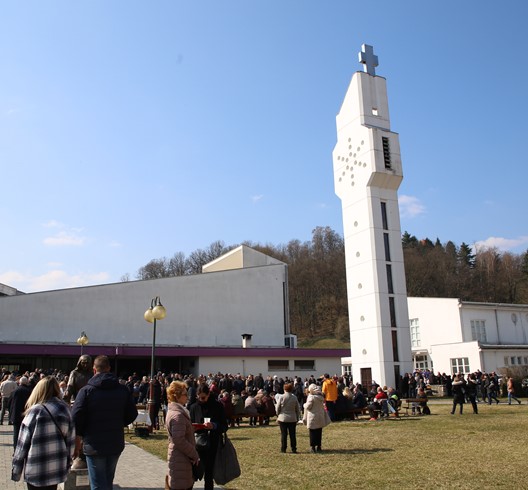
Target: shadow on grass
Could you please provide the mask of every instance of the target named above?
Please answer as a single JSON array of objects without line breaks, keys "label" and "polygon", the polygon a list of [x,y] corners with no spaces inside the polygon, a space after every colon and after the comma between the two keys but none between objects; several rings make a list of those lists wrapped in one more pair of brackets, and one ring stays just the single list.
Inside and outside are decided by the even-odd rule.
[{"label": "shadow on grass", "polygon": [[385,453],[392,452],[395,450],[391,448],[382,448],[366,449],[362,449],[358,448],[354,449],[346,448],[348,449],[335,449],[323,450],[321,454],[342,454],[351,455],[366,454]]},{"label": "shadow on grass", "polygon": [[157,433],[153,434],[155,433],[150,434],[146,437],[138,436],[132,433],[128,434],[128,435],[131,440],[135,440],[134,439],[147,441],[150,440],[163,441],[167,439],[167,434]]},{"label": "shadow on grass", "polygon": [[[115,489],[138,490],[145,490],[145,488],[143,487],[131,487],[129,486],[123,487],[117,484],[117,486],[115,483],[114,487]],[[158,487],[149,487],[149,490],[164,490],[164,487],[162,486]]]},{"label": "shadow on grass", "polygon": [[252,438],[243,436],[233,437],[232,434],[228,434],[230,440],[233,441],[244,441],[253,440]]}]

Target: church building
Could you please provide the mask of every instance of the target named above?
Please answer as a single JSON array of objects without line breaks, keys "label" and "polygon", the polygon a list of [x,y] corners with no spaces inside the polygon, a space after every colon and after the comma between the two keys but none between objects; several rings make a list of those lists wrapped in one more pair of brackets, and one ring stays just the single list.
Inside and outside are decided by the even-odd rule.
[{"label": "church building", "polygon": [[[71,370],[82,352],[94,356],[104,354],[110,357],[117,372],[124,375],[136,372],[146,374],[150,372],[152,345],[155,341],[155,371],[199,374],[215,372],[308,377],[312,374],[341,373],[340,358],[349,351],[342,349],[297,349],[297,337],[291,333],[288,306],[288,280],[286,264],[246,246],[241,246],[204,266],[202,274],[74,288],[25,294],[7,286],[0,288],[0,365],[11,369],[53,368]],[[145,322],[144,314],[153,299],[158,297],[167,310],[166,318],[157,321],[155,340],[152,323]],[[84,332],[89,342],[83,346],[76,344]]]}]

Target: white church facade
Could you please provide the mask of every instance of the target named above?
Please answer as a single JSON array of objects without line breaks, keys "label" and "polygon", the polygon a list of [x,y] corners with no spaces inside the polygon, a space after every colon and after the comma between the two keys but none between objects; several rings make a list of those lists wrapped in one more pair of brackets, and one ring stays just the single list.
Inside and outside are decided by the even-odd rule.
[{"label": "white church facade", "polygon": [[8,367],[72,369],[82,349],[75,341],[84,331],[90,340],[83,350],[85,354],[110,356],[118,372],[149,372],[153,335],[152,324],[145,322],[143,315],[153,299],[158,296],[167,310],[167,317],[157,322],[155,345],[156,370],[171,371],[197,374],[222,371],[237,374],[266,374],[310,376],[326,372],[339,373],[341,369],[340,359],[348,351],[343,349],[296,349],[296,336],[291,334],[288,307],[287,265],[246,246],[241,246],[203,267],[203,274],[22,294],[11,288],[4,287],[0,296],[0,365]]}]

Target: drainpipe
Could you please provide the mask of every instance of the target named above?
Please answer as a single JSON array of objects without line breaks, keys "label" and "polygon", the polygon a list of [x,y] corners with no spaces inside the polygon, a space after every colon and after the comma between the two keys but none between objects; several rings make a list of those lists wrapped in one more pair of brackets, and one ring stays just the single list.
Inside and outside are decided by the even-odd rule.
[{"label": "drainpipe", "polygon": [[496,327],[498,344],[501,344],[500,333],[498,321],[498,311],[496,307],[494,310],[496,323]]}]

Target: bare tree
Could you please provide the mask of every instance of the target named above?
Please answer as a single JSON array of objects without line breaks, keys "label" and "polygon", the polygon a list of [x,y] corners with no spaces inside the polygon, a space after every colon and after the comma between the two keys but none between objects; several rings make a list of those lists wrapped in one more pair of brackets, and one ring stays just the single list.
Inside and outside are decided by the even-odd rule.
[{"label": "bare tree", "polygon": [[168,271],[171,276],[182,276],[187,274],[187,268],[185,255],[181,252],[177,252],[168,262]]}]

